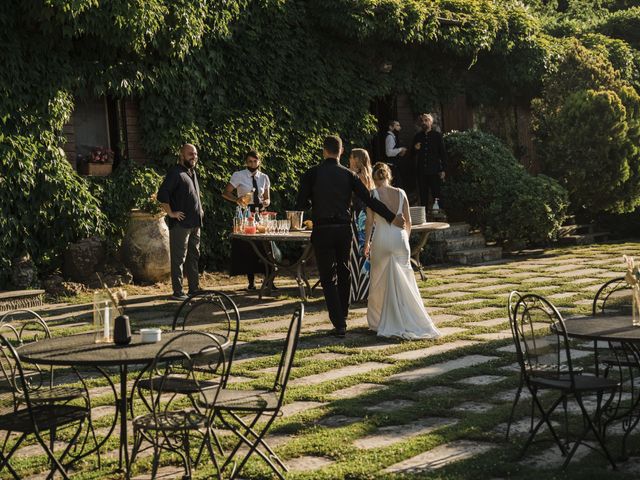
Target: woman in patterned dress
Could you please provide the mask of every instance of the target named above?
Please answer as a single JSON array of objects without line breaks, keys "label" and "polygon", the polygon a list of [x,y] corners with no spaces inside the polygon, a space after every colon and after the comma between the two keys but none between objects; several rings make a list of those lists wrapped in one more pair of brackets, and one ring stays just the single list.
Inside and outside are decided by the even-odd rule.
[{"label": "woman in patterned dress", "polygon": [[[369,290],[369,260],[363,253],[365,237],[366,205],[357,197],[353,195],[352,202],[352,240],[349,264],[351,275],[351,280],[350,303],[367,301]],[[352,150],[349,160],[349,169],[356,173],[365,186],[371,191],[374,187],[371,163],[368,152],[365,149],[357,148]]]}]

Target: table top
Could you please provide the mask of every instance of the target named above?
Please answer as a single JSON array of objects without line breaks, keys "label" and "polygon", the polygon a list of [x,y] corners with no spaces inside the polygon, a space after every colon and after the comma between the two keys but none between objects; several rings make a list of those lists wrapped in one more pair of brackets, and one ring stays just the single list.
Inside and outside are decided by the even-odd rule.
[{"label": "table top", "polygon": [[273,241],[305,242],[310,240],[311,236],[311,230],[304,230],[302,231],[291,231],[286,234],[255,234],[233,233],[231,234],[231,238],[246,240]]},{"label": "table top", "polygon": [[[311,236],[311,230],[304,230],[300,231],[291,231],[286,234],[255,234],[233,233],[231,234],[231,238],[246,240],[269,241],[279,241],[302,242],[309,241]],[[441,222],[427,222],[420,224],[412,225],[412,232],[421,232],[445,229],[450,227],[449,223]]]},{"label": "table top", "polygon": [[[17,349],[20,359],[25,362],[43,365],[76,366],[109,366],[143,364],[150,364],[162,347],[172,339],[186,331],[162,331],[161,341],[154,343],[141,343],[140,334],[133,334],[131,344],[124,346],[119,346],[112,343],[94,343],[95,332],[47,339],[25,345]],[[177,341],[172,345],[190,354],[196,354],[212,342],[204,335],[193,335]],[[213,334],[223,347],[227,346],[229,342],[225,337]],[[182,358],[177,352],[174,357],[169,353],[165,358],[169,360]]]},{"label": "table top", "polygon": [[411,232],[431,231],[445,229],[449,228],[450,224],[443,222],[426,222],[422,224],[412,224]]},{"label": "table top", "polygon": [[565,324],[567,331],[567,335],[571,337],[592,340],[619,341],[636,342],[640,343],[640,327],[636,327],[632,326],[632,319],[630,315],[609,316],[604,315],[598,316],[590,316],[565,319]]}]

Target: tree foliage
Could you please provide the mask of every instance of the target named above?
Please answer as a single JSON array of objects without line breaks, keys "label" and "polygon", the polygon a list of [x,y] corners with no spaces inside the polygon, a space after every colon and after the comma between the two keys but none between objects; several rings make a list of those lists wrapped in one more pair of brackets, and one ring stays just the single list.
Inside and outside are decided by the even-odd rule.
[{"label": "tree foliage", "polygon": [[640,204],[640,97],[632,86],[623,80],[606,57],[573,41],[567,45],[566,53],[556,70],[546,76],[542,97],[534,102],[538,152],[544,163],[544,169],[562,182],[568,190],[575,208],[584,209],[592,214],[602,211],[619,212],[631,211]]}]

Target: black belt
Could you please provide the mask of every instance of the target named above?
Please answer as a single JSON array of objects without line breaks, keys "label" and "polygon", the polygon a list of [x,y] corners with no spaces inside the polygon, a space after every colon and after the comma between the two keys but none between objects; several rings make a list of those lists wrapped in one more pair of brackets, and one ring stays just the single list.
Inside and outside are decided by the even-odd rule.
[{"label": "black belt", "polygon": [[350,220],[342,218],[332,217],[328,218],[313,219],[314,226],[337,225],[350,225]]}]

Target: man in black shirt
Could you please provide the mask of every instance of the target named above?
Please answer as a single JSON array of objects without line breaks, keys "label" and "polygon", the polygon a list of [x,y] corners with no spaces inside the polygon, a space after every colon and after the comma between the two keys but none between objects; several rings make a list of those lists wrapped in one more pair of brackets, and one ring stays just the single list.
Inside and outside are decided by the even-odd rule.
[{"label": "man in black shirt", "polygon": [[350,290],[350,272],[348,264],[352,234],[351,229],[351,198],[354,193],[365,202],[367,206],[402,229],[405,221],[402,215],[397,216],[381,202],[373,197],[357,176],[339,163],[339,158],[343,151],[341,138],[334,136],[330,136],[325,139],[323,147],[323,162],[309,169],[302,178],[296,205],[296,210],[305,210],[311,201],[312,209],[313,230],[311,238],[330,319],[335,328],[332,334],[343,338],[346,333],[346,321],[348,314]]},{"label": "man in black shirt", "polygon": [[183,264],[188,278],[189,294],[195,293],[199,288],[198,264],[200,252],[200,229],[202,225],[203,213],[197,176],[195,171],[198,155],[196,147],[190,144],[186,144],[181,147],[179,157],[179,163],[169,170],[158,192],[157,197],[167,215],[170,238],[171,271],[173,294],[172,299],[183,300],[188,297],[184,295],[182,286],[183,276]]},{"label": "man in black shirt", "polygon": [[422,130],[414,136],[413,145],[413,151],[416,159],[417,175],[417,179],[420,197],[420,203],[429,209],[429,190],[433,199],[442,199],[441,194],[441,184],[445,177],[446,163],[447,157],[444,145],[442,134],[432,128],[433,124],[433,118],[431,114],[422,114],[420,117]]}]

